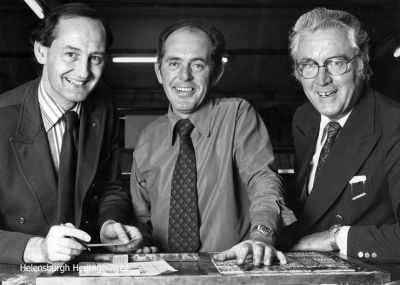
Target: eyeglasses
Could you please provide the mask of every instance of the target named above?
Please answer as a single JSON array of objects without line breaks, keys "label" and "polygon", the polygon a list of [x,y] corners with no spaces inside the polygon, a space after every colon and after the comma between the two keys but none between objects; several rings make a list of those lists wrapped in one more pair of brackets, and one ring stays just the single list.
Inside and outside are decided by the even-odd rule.
[{"label": "eyeglasses", "polygon": [[295,69],[299,75],[306,79],[310,79],[315,78],[318,74],[321,67],[325,68],[325,71],[334,76],[344,74],[348,69],[348,65],[351,61],[357,57],[357,54],[353,58],[349,59],[342,57],[333,57],[325,60],[325,62],[321,66],[316,62],[312,60],[296,63]]}]

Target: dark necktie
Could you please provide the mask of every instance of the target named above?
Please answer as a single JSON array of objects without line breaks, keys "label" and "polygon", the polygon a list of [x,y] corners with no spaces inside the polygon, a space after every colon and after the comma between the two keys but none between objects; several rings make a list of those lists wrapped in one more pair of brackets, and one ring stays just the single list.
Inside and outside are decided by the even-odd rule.
[{"label": "dark necktie", "polygon": [[183,120],[179,120],[176,126],[180,139],[180,147],[178,156],[173,173],[171,188],[170,209],[169,218],[168,241],[168,245],[171,252],[196,252],[199,248],[200,244],[199,235],[199,224],[197,196],[197,179],[196,160],[194,148],[190,136],[194,126],[187,118]]},{"label": "dark necktie", "polygon": [[74,223],[74,203],[75,181],[77,155],[76,138],[78,115],[75,111],[67,111],[63,117],[65,121],[65,131],[63,136],[58,176],[58,211],[59,223],[65,223],[67,222]]},{"label": "dark necktie", "polygon": [[314,183],[315,185],[315,182],[327,158],[336,138],[341,128],[340,124],[337,122],[330,122],[329,124],[328,122],[327,136],[326,140],[321,150],[315,176]]}]

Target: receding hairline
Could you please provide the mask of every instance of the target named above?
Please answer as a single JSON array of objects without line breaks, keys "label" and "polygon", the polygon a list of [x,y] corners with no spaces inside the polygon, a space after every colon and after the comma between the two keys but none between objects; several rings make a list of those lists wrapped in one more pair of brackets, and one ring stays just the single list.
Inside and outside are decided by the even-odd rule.
[{"label": "receding hairline", "polygon": [[60,24],[63,20],[82,19],[88,19],[93,21],[94,22],[98,22],[102,28],[102,32],[104,36],[104,41],[105,47],[107,44],[107,35],[106,28],[103,23],[101,19],[97,18],[87,17],[89,16],[84,16],[73,14],[67,14],[60,16],[60,17],[55,25],[53,30],[52,33],[54,40],[57,38],[59,27],[60,29]]},{"label": "receding hairline", "polygon": [[195,26],[183,26],[169,34],[167,38],[165,39],[164,48],[169,38],[174,34],[182,31],[186,31],[190,33],[196,34],[203,34],[207,38],[211,48],[213,47],[212,40],[208,34],[200,28]]},{"label": "receding hairline", "polygon": [[[203,34],[206,39],[207,39],[208,45],[208,51],[209,55],[207,55],[211,58],[213,50],[213,46],[212,41],[208,34],[206,32],[199,28],[194,26],[185,26],[176,30],[169,34],[167,38],[166,38],[163,46],[164,54],[162,58],[164,59],[165,57],[166,47],[170,38],[175,34],[179,32],[188,32],[192,34]],[[214,64],[212,60],[210,61],[213,65]]]}]

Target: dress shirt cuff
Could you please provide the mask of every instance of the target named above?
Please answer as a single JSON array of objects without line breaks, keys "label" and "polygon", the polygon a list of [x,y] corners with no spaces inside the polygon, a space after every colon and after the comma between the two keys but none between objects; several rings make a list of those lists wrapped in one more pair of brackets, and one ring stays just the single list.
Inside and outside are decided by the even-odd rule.
[{"label": "dress shirt cuff", "polygon": [[351,226],[342,226],[339,231],[337,235],[337,244],[339,248],[341,254],[346,255],[347,255],[347,242],[348,234],[350,227]]},{"label": "dress shirt cuff", "polygon": [[42,237],[33,237],[29,239],[24,251],[23,258],[24,262],[27,263],[41,263],[46,262],[46,260],[43,253],[43,244],[45,239]]},{"label": "dress shirt cuff", "polygon": [[[104,222],[101,228],[100,233],[100,239],[102,243],[108,243],[108,241],[104,236],[105,226],[109,225],[110,224],[116,223],[116,222],[112,220],[108,220]],[[117,237],[117,234],[116,235]]]}]

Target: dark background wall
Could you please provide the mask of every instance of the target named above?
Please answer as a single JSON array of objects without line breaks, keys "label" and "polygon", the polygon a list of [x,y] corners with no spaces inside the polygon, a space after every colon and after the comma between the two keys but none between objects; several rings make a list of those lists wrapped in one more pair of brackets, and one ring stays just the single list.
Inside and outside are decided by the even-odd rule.
[{"label": "dark background wall", "polygon": [[[318,1],[282,0],[227,0],[177,1],[99,0],[82,1],[99,10],[108,22],[114,35],[114,42],[110,55],[140,54],[152,56],[155,52],[158,34],[168,25],[184,18],[196,18],[218,27],[226,36],[228,61],[222,81],[213,90],[214,96],[243,97],[252,102],[265,120],[275,148],[291,151],[290,123],[293,112],[297,106],[306,100],[299,84],[292,78],[291,61],[288,54],[288,34],[296,19],[303,13],[317,6],[321,6],[349,11],[358,17],[371,36],[372,64],[375,73],[371,83],[378,89],[396,100],[400,101],[400,59],[392,57],[394,49],[400,46],[400,0],[322,0]],[[29,42],[30,32],[39,20],[22,0],[0,0],[0,92],[10,89],[28,80],[36,77],[35,64]],[[125,127],[124,118],[128,115],[152,115],[165,113],[168,103],[156,79],[152,64],[119,64],[108,61],[103,81],[112,88],[116,96],[121,118],[121,126]],[[69,1],[42,0],[41,4],[47,9],[60,3],[73,2]],[[121,141],[125,140],[122,132]]]}]

